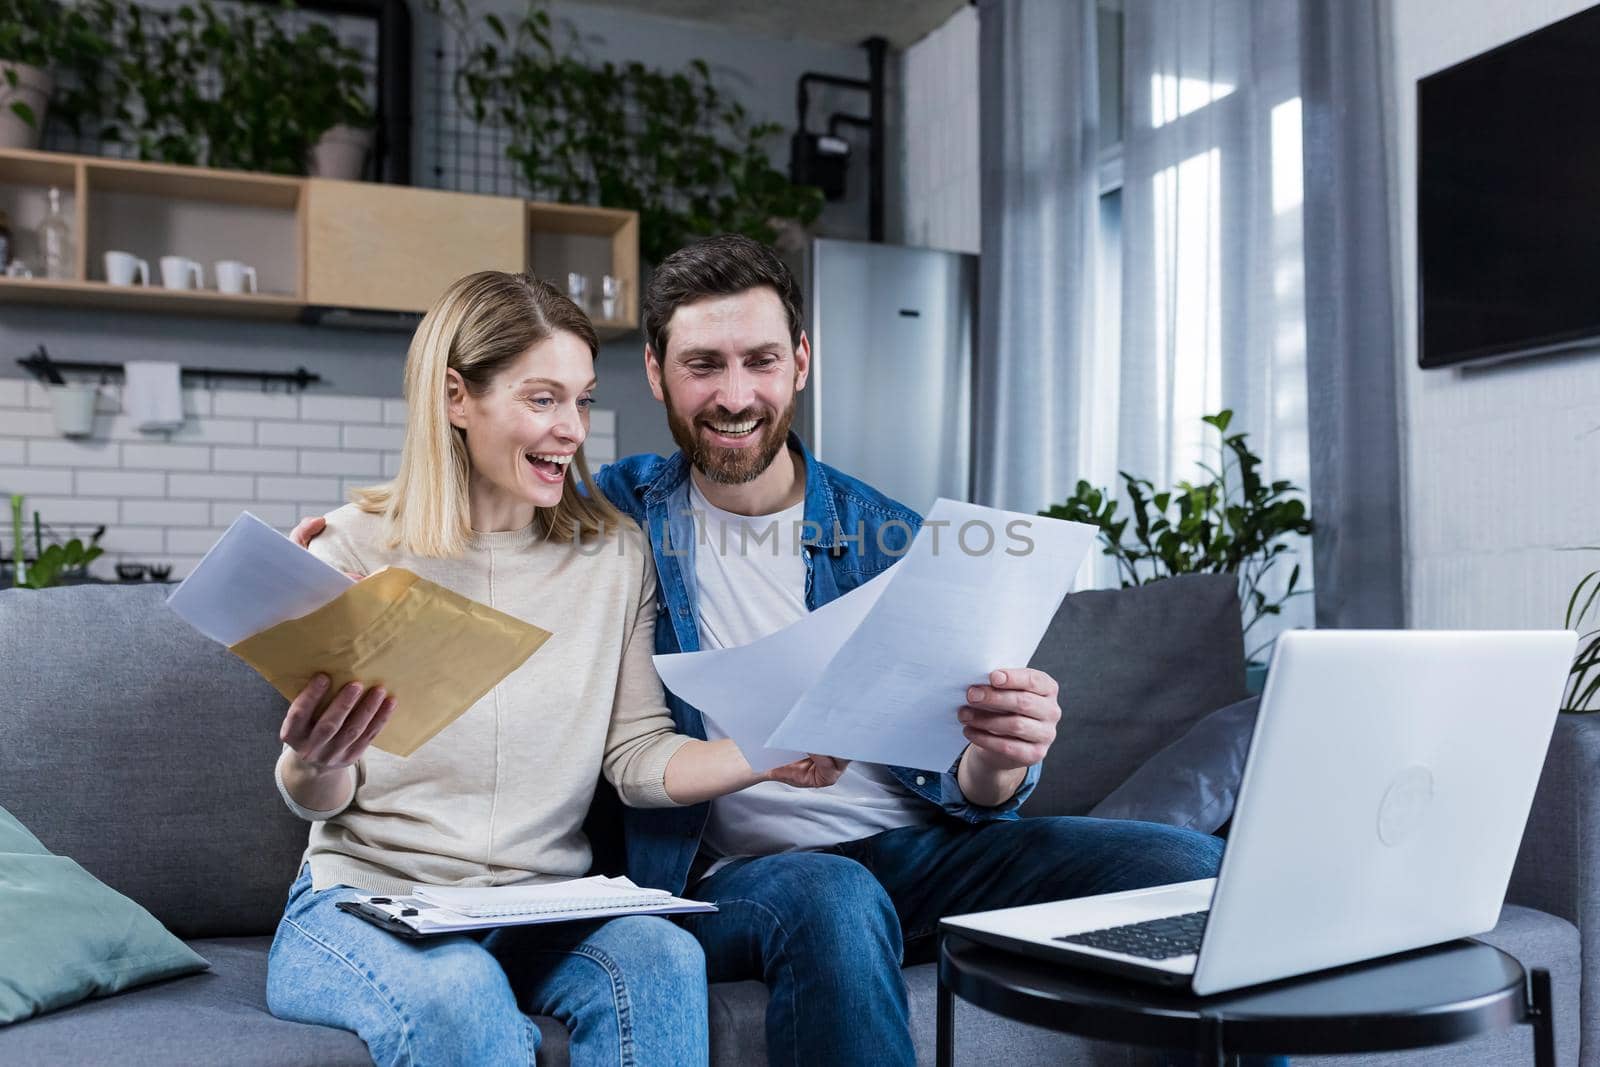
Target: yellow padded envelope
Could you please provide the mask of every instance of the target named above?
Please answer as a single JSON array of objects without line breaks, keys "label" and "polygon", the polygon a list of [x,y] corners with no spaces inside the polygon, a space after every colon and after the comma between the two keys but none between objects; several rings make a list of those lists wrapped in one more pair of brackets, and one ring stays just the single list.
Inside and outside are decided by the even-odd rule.
[{"label": "yellow padded envelope", "polygon": [[466,598],[402,568],[389,567],[363,579],[314,612],[271,627],[231,646],[230,650],[252,666],[284,696],[292,700],[318,672],[329,675],[332,693],[353,680],[370,687],[382,685],[396,700],[395,713],[373,742],[375,747],[404,758],[460,716],[544,644],[551,632]]}]

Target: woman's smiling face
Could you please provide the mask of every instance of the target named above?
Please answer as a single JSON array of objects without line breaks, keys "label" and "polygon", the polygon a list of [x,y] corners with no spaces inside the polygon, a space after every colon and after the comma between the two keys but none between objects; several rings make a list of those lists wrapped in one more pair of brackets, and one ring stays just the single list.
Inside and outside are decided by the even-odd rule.
[{"label": "woman's smiling face", "polygon": [[481,395],[471,396],[457,371],[448,371],[448,413],[451,424],[464,431],[470,464],[469,493],[475,530],[519,529],[532,522],[535,508],[554,508],[560,501],[569,477],[576,477],[570,465],[589,431],[589,414],[595,386],[594,361],[586,342],[571,333],[559,332],[537,343],[499,371]]}]

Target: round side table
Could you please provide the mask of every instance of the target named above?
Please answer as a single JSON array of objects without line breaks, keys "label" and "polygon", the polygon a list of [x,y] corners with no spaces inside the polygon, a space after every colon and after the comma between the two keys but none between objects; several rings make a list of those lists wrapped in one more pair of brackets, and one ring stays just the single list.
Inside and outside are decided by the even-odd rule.
[{"label": "round side table", "polygon": [[979,944],[950,931],[941,935],[938,959],[937,1065],[953,1067],[955,1051],[952,996],[1014,1020],[1088,1038],[1195,1053],[1206,1063],[1221,1067],[1236,1055],[1317,1055],[1398,1050],[1448,1044],[1524,1023],[1533,1025],[1535,1067],[1555,1067],[1550,975],[1545,969],[1527,972],[1515,958],[1479,941],[1463,940],[1348,967],[1208,997],[1070,967]]}]

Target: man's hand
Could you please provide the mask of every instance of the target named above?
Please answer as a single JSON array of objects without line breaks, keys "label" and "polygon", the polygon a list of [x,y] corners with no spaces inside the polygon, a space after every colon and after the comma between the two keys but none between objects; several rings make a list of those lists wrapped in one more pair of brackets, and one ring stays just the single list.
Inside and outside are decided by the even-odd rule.
[{"label": "man's hand", "polygon": [[768,772],[767,779],[800,788],[819,788],[830,786],[839,780],[850,761],[826,756],[809,755],[799,760],[776,768]]},{"label": "man's hand", "polygon": [[[309,549],[311,543],[326,527],[326,520],[318,515],[302,519],[291,532],[290,537],[293,542],[303,549]],[[353,580],[359,581],[366,576],[353,572],[342,572]]]},{"label": "man's hand", "polygon": [[984,763],[995,769],[1025,768],[1042,761],[1054,739],[1061,712],[1057,702],[1059,686],[1049,675],[1027,667],[992,671],[987,684],[968,687],[968,704],[959,709],[958,716],[964,725],[963,734],[984,756]]},{"label": "man's hand", "polygon": [[1008,800],[1022,784],[1027,768],[1041,761],[1054,741],[1061,712],[1057,702],[1059,686],[1049,675],[1026,667],[991,671],[987,685],[971,686],[967,692],[968,702],[957,711],[969,744],[960,761],[957,772],[959,785],[971,803],[993,807]]}]

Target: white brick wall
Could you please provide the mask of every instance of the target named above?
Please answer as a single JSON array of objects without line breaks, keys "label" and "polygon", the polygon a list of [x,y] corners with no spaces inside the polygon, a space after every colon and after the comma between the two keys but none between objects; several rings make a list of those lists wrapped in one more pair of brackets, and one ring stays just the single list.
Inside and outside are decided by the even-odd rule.
[{"label": "white brick wall", "polygon": [[902,90],[904,151],[903,228],[905,245],[979,253],[980,225],[978,82],[978,18],[976,8],[969,5],[961,7],[939,28],[906,50],[902,62]]},{"label": "white brick wall", "polygon": [[[0,501],[13,492],[27,494],[27,512],[38,510],[46,525],[74,524],[81,535],[104,523],[106,556],[93,567],[98,575],[112,578],[116,561],[171,562],[176,578],[186,574],[239,512],[246,510],[286,531],[302,516],[325,513],[343,503],[351,489],[392,477],[398,466],[405,414],[403,401],[374,397],[298,396],[251,391],[185,390],[186,424],[170,434],[141,434],[121,412],[119,388],[106,387],[92,438],[78,441],[57,436],[45,388],[31,382],[0,378]],[[595,411],[586,450],[593,468],[616,458],[615,413]],[[4,511],[0,544],[10,556],[9,510]]]}]

